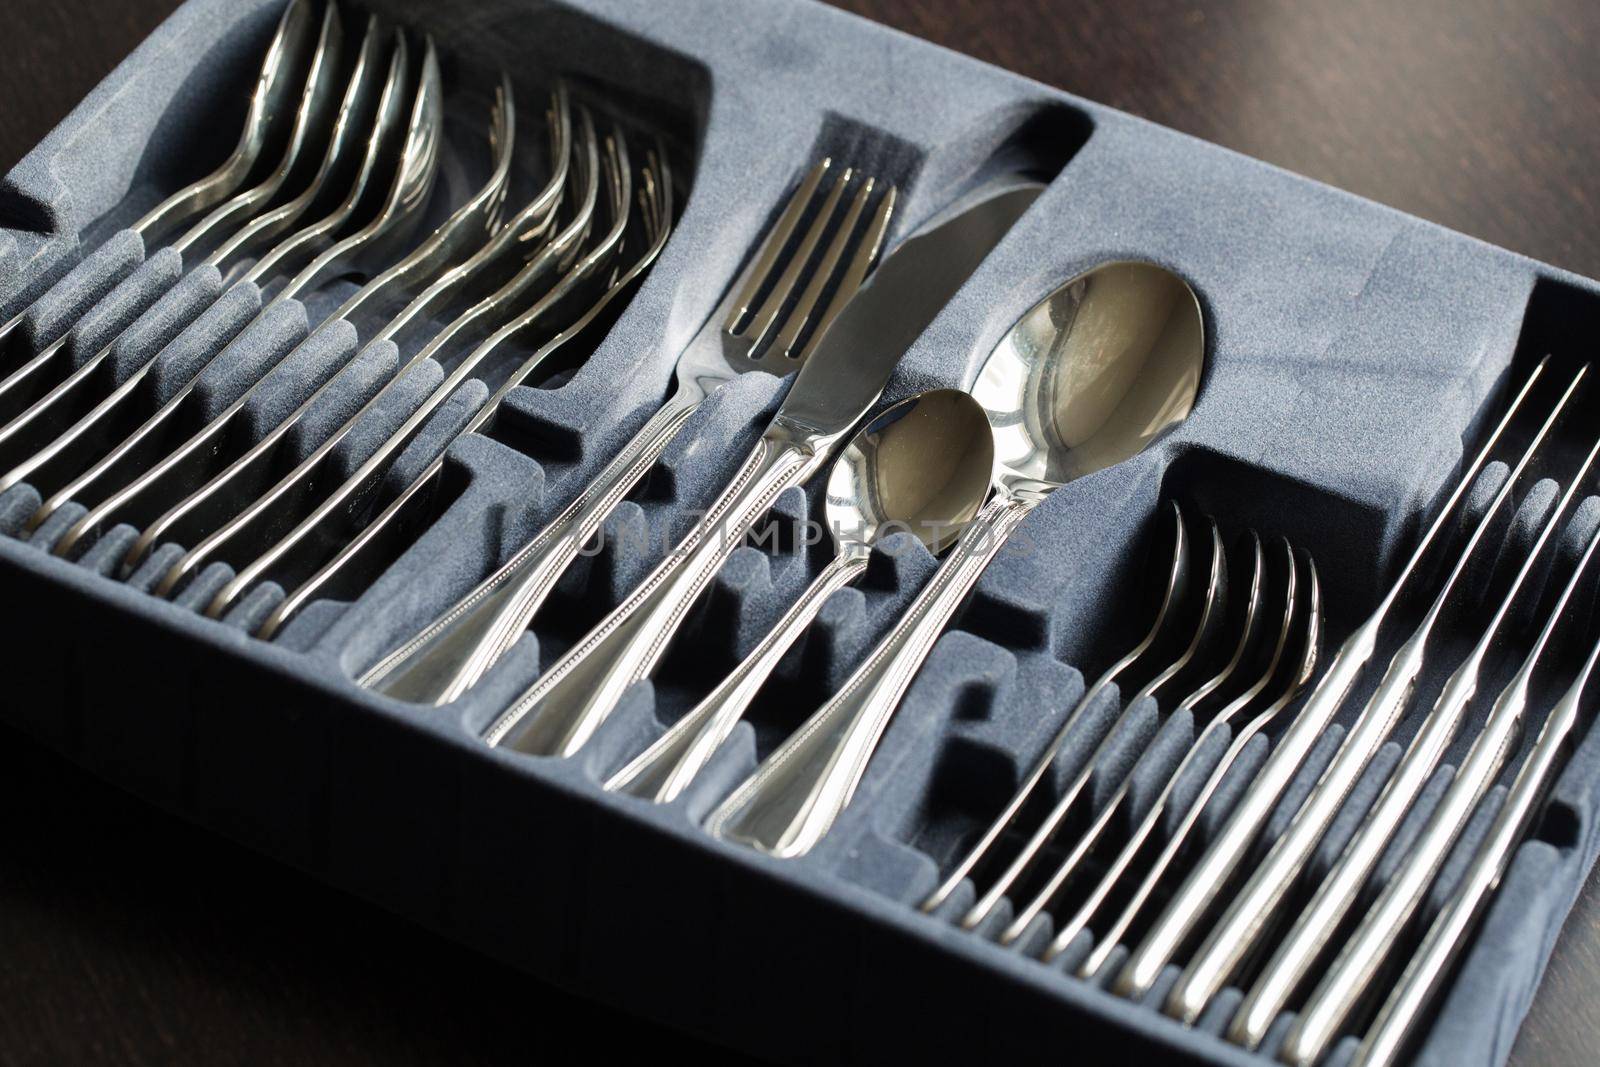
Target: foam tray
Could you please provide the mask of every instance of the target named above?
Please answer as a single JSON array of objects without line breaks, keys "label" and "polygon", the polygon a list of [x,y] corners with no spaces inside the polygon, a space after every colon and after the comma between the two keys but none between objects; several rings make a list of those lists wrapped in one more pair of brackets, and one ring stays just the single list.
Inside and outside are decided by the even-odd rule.
[{"label": "foam tray", "polygon": [[[823,6],[799,0],[373,0],[372,9],[434,34],[447,57],[449,134],[439,204],[482,179],[486,72],[505,65],[530,116],[552,71],[618,100],[644,101],[681,135],[682,218],[659,262],[615,325],[568,380],[512,393],[494,434],[451,443],[440,515],[373,585],[350,600],[313,603],[271,644],[247,636],[283,590],[258,589],[220,622],[195,610],[232,572],[214,564],[174,603],[150,596],[151,566],[124,583],[111,575],[134,530],[117,526],[70,563],[47,552],[63,521],[20,535],[40,493],[24,483],[0,496],[0,626],[4,717],[128,790],[554,982],[748,1051],[787,1061],[1052,1060],[1105,1048],[1124,1062],[1268,1063],[1221,1040],[1222,1010],[1191,1029],[914,907],[1004,799],[1125,634],[1125,602],[1163,499],[1173,494],[1216,516],[1226,530],[1287,536],[1319,562],[1334,643],[1367,611],[1519,368],[1546,352],[1568,364],[1600,327],[1600,286]],[[468,589],[561,508],[665,395],[674,358],[705,320],[795,181],[823,153],[901,183],[895,241],[994,170],[1022,167],[1048,180],[1047,190],[903,358],[884,402],[933,385],[965,385],[1002,332],[1045,291],[1102,259],[1140,258],[1166,265],[1193,283],[1207,316],[1208,368],[1194,417],[1147,454],[1059,490],[1027,522],[1033,552],[1002,554],[917,679],[846,815],[819,849],[783,862],[707,838],[697,823],[851,668],[935,564],[916,547],[878,554],[860,587],[837,594],[780,670],[780,683],[689,794],[664,807],[606,794],[597,784],[737,662],[825,560],[784,538],[736,551],[653,685],[640,685],[579,757],[560,761],[485,748],[477,732],[664,552],[619,535],[667,528],[710,500],[787,382],[748,374],[714,396],[610,523],[610,547],[569,574],[534,629],[463,699],[443,709],[418,709],[362,690],[351,678]],[[259,434],[327,378],[341,376],[293,446],[305,453],[383,382],[401,351],[361,342],[372,321],[321,323],[349,285],[290,302],[240,335],[264,294],[250,288],[203,312],[223,284],[122,229],[165,194],[206,171],[231,146],[250,79],[281,0],[189,0],[0,183],[0,310],[34,306],[24,330],[34,345],[71,331],[77,361],[120,334],[113,377],[155,358],[154,396],[169,396],[218,351],[194,403],[220,411],[267,367],[276,367],[250,401],[249,433]],[[1503,1062],[1561,923],[1600,848],[1600,738],[1588,737],[1560,777],[1545,822],[1521,850],[1417,1057],[1425,1065]],[[1193,723],[1140,708],[1095,778],[1101,799],[1129,772],[1146,796],[1182,753]],[[435,417],[389,478],[397,489],[429,462],[487,393],[474,381]],[[443,373],[430,364],[340,447],[350,470]],[[1391,741],[1317,853],[1324,870],[1400,750]],[[1513,548],[1553,496],[1547,482],[1524,493],[1500,535]],[[1300,774],[1272,825],[1279,830],[1341,735],[1335,725]],[[1093,749],[1110,704],[1070,744],[1057,779]],[[1568,555],[1600,515],[1590,499],[1562,535]],[[778,521],[797,522],[818,506],[813,493],[783,497]],[[1243,784],[1237,774],[1203,820],[1214,831]],[[136,311],[176,284],[160,315]]]}]

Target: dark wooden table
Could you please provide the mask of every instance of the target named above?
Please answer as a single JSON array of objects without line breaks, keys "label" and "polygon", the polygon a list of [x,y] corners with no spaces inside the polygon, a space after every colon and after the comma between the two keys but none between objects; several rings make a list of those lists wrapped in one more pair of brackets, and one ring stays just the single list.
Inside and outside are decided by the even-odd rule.
[{"label": "dark wooden table", "polygon": [[[132,800],[10,731],[0,734],[0,1065],[127,1064],[467,1064],[527,1061],[561,1047],[605,1049],[614,1042],[653,1042],[660,1052],[710,1061],[724,1055],[665,1028],[620,1016],[524,977]],[[1581,273],[1600,277],[1600,6],[1588,0],[1351,0],[1331,5],[1288,0],[837,0],[863,15]],[[0,170],[10,166],[174,6],[174,0],[6,0],[0,4]],[[1515,1053],[1519,1066],[1600,1063],[1600,1020],[1591,1007],[1600,983],[1600,881],[1593,881],[1569,922]]]}]

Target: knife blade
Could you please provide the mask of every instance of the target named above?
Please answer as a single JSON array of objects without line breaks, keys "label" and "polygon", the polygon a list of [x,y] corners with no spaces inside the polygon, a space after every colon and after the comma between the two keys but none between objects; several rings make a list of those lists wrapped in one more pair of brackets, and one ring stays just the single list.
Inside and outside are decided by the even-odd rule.
[{"label": "knife blade", "polygon": [[843,435],[875,404],[901,358],[1044,189],[1039,183],[1011,183],[989,188],[963,200],[895,248],[832,323],[798,373],[775,419],[818,433]]}]

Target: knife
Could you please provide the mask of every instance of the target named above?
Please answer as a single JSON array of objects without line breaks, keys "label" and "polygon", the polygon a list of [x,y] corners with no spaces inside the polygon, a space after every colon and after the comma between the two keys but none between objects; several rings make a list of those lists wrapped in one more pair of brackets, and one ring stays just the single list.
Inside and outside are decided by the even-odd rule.
[{"label": "knife", "polygon": [[747,533],[786,489],[799,485],[824,466],[858,421],[875,405],[900,358],[1041,192],[1044,186],[1014,177],[970,195],[891,252],[835,320],[803,365],[782,404],[732,480],[700,522],[624,601],[561,657],[490,725],[484,736],[487,743],[533,754],[570,756],[585,744],[633,684],[650,676],[694,602]]}]

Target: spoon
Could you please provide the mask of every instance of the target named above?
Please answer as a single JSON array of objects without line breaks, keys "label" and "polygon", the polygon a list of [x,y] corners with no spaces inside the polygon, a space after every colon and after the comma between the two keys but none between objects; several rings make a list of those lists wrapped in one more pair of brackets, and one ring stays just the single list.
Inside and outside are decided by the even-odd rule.
[{"label": "spoon", "polygon": [[689,785],[725,741],[784,654],[820,611],[833,592],[853,582],[866,569],[873,546],[894,532],[908,531],[936,555],[955,541],[987,496],[993,468],[994,441],[983,409],[967,392],[942,388],[925,392],[898,403],[865,425],[835,462],[826,485],[825,512],[836,549],[834,557],[755,649],[710,695],[605,784],[607,789],[670,803]]},{"label": "spoon", "polygon": [[1189,285],[1162,268],[1138,262],[1111,262],[1067,282],[1024,315],[992,351],[972,392],[987,412],[998,450],[995,492],[913,605],[840,690],[710,816],[708,831],[783,858],[804,854],[822,838],[851,798],[879,737],[939,634],[1008,537],[1053,489],[1140,453],[1190,414],[1197,395],[1204,358],[1204,328],[1198,301]]}]

